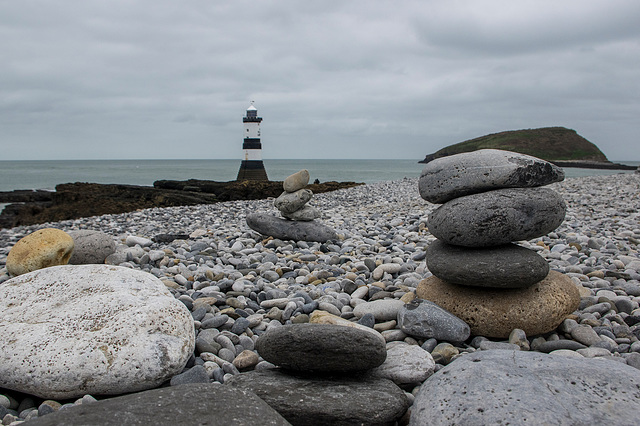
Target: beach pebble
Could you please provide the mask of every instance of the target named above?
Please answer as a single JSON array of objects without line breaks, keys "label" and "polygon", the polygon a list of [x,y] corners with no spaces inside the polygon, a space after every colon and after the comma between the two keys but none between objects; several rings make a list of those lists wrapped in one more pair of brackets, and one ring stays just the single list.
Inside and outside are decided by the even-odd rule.
[{"label": "beach pebble", "polygon": [[386,378],[399,385],[414,383],[420,383],[427,379],[434,371],[435,363],[430,353],[416,345],[412,345],[402,342],[392,342],[387,344],[386,355],[386,360],[379,366],[371,371],[371,374],[377,377]]},{"label": "beach pebble", "polygon": [[67,264],[71,256],[74,249],[74,243],[72,237],[64,231],[53,228],[46,228],[34,232],[22,238],[12,247],[7,256],[6,261],[7,272],[12,276],[16,276],[48,267]]},{"label": "beach pebble", "polygon": [[322,213],[316,208],[310,205],[306,205],[298,210],[290,213],[286,212],[281,212],[283,217],[295,221],[312,221],[321,217]]},{"label": "beach pebble", "polygon": [[470,335],[470,327],[463,321],[430,301],[419,299],[415,299],[409,303],[402,306],[399,310],[397,316],[400,329],[409,335],[421,338],[434,338],[440,341],[461,342],[466,340]]},{"label": "beach pebble", "polygon": [[0,310],[2,317],[0,330],[0,386],[51,399],[65,399],[90,394],[119,394],[152,388],[159,385],[183,369],[195,346],[193,319],[184,305],[174,298],[161,281],[148,273],[108,265],[69,265],[52,267],[21,275],[0,285]]},{"label": "beach pebble", "polygon": [[68,263],[73,265],[86,264],[104,264],[107,257],[116,252],[116,242],[112,236],[99,231],[83,230],[71,231],[68,233],[72,238],[74,242],[74,249]]},{"label": "beach pebble", "polygon": [[301,189],[294,192],[283,192],[274,202],[274,206],[282,213],[292,213],[297,211],[303,208],[307,202],[309,202],[313,196],[313,192],[308,189]]},{"label": "beach pebble", "polygon": [[431,161],[424,167],[419,180],[419,192],[422,198],[432,203],[442,203],[461,196],[503,188],[518,188],[542,186],[555,182],[561,182],[564,178],[564,171],[559,167],[538,158],[513,152],[493,149],[482,149],[471,152],[442,157]]},{"label": "beach pebble", "polygon": [[367,314],[372,314],[376,321],[384,321],[395,320],[401,307],[405,305],[402,301],[395,299],[386,299],[384,300],[377,300],[370,302],[360,303],[354,308],[353,313],[356,318],[361,318]]},{"label": "beach pebble", "polygon": [[502,189],[456,198],[440,206],[429,215],[427,223],[430,232],[438,239],[449,244],[470,247],[482,247],[495,246],[521,240],[527,240],[544,235],[556,229],[564,219],[566,211],[565,203],[559,194],[548,188],[515,188],[513,189]]}]

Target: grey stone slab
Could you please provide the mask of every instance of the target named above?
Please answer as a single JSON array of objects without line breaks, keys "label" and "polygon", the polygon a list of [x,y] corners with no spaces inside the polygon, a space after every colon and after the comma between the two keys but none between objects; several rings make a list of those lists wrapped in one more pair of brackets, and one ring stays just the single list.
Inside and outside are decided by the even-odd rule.
[{"label": "grey stone slab", "polygon": [[622,363],[600,360],[573,358],[534,352],[492,350],[476,352],[459,358],[430,377],[421,387],[413,404],[410,425],[480,425],[513,424],[592,425],[599,424],[633,425],[637,423],[640,406],[640,371]]},{"label": "grey stone slab", "polygon": [[326,242],[330,240],[336,240],[338,237],[334,230],[324,224],[314,221],[295,221],[279,218],[268,214],[256,213],[248,214],[246,220],[248,226],[255,231],[265,235],[284,240]]},{"label": "grey stone slab", "polygon": [[290,425],[284,418],[253,393],[244,389],[226,387],[218,384],[190,384],[151,390],[80,405],[64,409],[29,421],[30,425],[36,426],[81,425],[111,425],[115,426],[128,425],[207,425],[216,426],[241,425],[245,426],[262,425]]},{"label": "grey stone slab", "polygon": [[461,196],[502,188],[537,187],[564,180],[564,171],[559,167],[535,157],[508,151],[492,149],[483,149],[475,151],[439,158],[428,163],[423,170],[419,182],[419,192],[423,199],[433,203],[442,203]]},{"label": "grey stone slab", "polygon": [[405,333],[422,338],[434,338],[440,341],[442,340],[454,342],[461,342],[466,340],[470,335],[470,327],[464,321],[432,302],[420,299],[416,299],[401,307],[397,314],[398,324]]}]

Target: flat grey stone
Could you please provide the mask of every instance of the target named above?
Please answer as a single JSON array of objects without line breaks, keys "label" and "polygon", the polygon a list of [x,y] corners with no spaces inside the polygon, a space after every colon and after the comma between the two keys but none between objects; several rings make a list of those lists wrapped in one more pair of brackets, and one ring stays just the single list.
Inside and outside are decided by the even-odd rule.
[{"label": "flat grey stone", "polygon": [[509,244],[493,247],[471,248],[451,245],[435,239],[426,250],[426,261],[429,271],[439,278],[453,284],[481,287],[502,288],[521,288],[528,287],[544,279],[549,271],[549,264],[545,259],[534,251],[515,244]]},{"label": "flat grey stone", "polygon": [[439,158],[428,163],[423,170],[419,182],[419,192],[423,199],[433,203],[442,203],[461,196],[504,188],[513,188],[536,187],[564,180],[564,172],[561,168],[539,158],[508,151],[492,149],[483,149],[475,151]]},{"label": "flat grey stone", "polygon": [[86,230],[68,231],[74,242],[74,248],[69,263],[73,265],[88,264],[104,264],[107,257],[116,252],[116,243],[114,237],[99,231]]},{"label": "flat grey stone", "polygon": [[283,240],[325,242],[338,239],[337,235],[334,230],[325,225],[315,221],[294,221],[280,218],[267,214],[257,213],[247,214],[246,221],[248,226],[255,231],[268,236]]},{"label": "flat grey stone", "polygon": [[355,328],[329,324],[292,324],[272,329],[261,335],[256,342],[256,349],[262,358],[278,366],[289,369],[307,371],[352,371],[365,370],[377,367],[385,361],[387,354],[385,344],[376,336],[372,333]]},{"label": "flat grey stone", "polygon": [[311,221],[319,218],[323,215],[318,209],[314,207],[309,205],[305,205],[305,206],[298,210],[290,213],[286,212],[281,212],[285,218],[297,221]]},{"label": "flat grey stone", "polygon": [[156,389],[74,406],[29,421],[30,425],[36,426],[81,425],[185,425],[183,424],[220,426],[235,425],[290,425],[284,418],[253,393],[244,389],[236,389],[216,384],[190,384]]},{"label": "flat grey stone", "polygon": [[442,340],[454,342],[461,342],[466,340],[470,335],[470,327],[462,320],[430,301],[419,299],[415,299],[400,308],[397,317],[398,324],[402,331],[410,335],[423,338],[434,338],[440,341]]},{"label": "flat grey stone", "polygon": [[540,352],[549,353],[556,350],[573,350],[573,351],[586,348],[583,344],[573,340],[563,339],[558,340],[552,340],[544,342],[535,348],[535,350]]},{"label": "flat grey stone", "polygon": [[470,247],[484,247],[502,245],[514,241],[527,240],[545,235],[558,227],[565,218],[566,206],[561,196],[551,189],[545,188],[516,188],[514,189],[501,189],[465,196],[451,200],[434,210],[429,216],[427,223],[430,232],[437,238],[448,244]]},{"label": "flat grey stone", "polygon": [[284,191],[274,202],[274,206],[283,213],[292,213],[303,208],[307,202],[309,202],[313,196],[313,192],[308,189],[301,189],[291,193]]},{"label": "flat grey stone", "polygon": [[622,363],[582,358],[571,358],[534,352],[490,350],[464,355],[440,370],[423,383],[413,403],[410,425],[474,425],[519,424],[588,425],[603,424],[630,425],[637,424],[637,414],[640,409],[640,371]]},{"label": "flat grey stone", "polygon": [[336,376],[326,375],[318,376],[287,373],[278,368],[266,371],[253,371],[236,375],[225,382],[225,386],[252,391],[293,424],[302,426],[329,425],[393,425],[407,410],[409,403],[403,391],[390,380],[363,375]]}]

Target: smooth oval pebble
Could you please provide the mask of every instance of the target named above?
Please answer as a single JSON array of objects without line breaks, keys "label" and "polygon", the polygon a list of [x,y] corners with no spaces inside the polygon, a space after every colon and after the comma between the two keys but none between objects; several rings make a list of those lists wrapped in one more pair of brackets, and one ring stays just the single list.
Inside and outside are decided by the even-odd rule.
[{"label": "smooth oval pebble", "polygon": [[565,218],[566,206],[561,196],[551,189],[545,188],[517,188],[515,189],[502,189],[465,196],[449,201],[436,209],[429,216],[427,223],[430,232],[437,238],[448,244],[470,247],[482,247],[502,245],[514,241],[527,240],[545,235],[558,227]]},{"label": "smooth oval pebble", "polygon": [[371,369],[376,367],[384,362],[387,354],[385,345],[373,334],[356,328],[337,325],[307,323],[286,325],[272,329],[260,336],[256,342],[255,347],[262,358],[280,367],[300,371],[358,371]]},{"label": "smooth oval pebble", "polygon": [[287,177],[283,182],[283,187],[284,191],[289,192],[294,192],[306,187],[309,183],[310,177],[309,170],[303,169]]},{"label": "smooth oval pebble", "polygon": [[462,153],[433,160],[424,167],[419,180],[419,191],[422,198],[433,203],[443,203],[452,199],[466,195],[504,188],[515,188],[536,187],[562,181],[564,177],[564,171],[559,167],[547,161],[531,156],[509,151],[493,149],[482,149],[471,152]]},{"label": "smooth oval pebble", "polygon": [[439,278],[450,283],[478,287],[503,288],[522,288],[530,286],[540,281],[546,277],[549,271],[549,265],[547,260],[534,251],[515,244],[509,244],[495,247],[469,248],[447,244],[439,240],[435,240],[428,247],[426,251],[426,262],[430,272]]}]

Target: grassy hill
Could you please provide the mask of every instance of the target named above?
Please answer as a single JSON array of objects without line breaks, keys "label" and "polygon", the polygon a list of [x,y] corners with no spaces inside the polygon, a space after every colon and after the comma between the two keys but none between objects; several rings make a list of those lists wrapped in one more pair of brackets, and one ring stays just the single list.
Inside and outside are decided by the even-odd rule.
[{"label": "grassy hill", "polygon": [[548,161],[563,162],[610,163],[606,157],[597,146],[581,136],[574,130],[561,127],[547,127],[549,128],[530,129],[501,132],[480,137],[445,147],[432,154],[427,155],[421,163],[426,163],[434,159],[464,152],[469,152],[481,149],[501,149],[534,156]]}]

